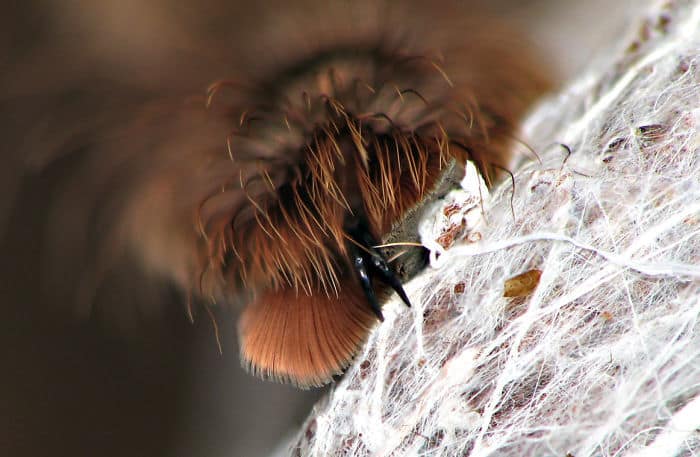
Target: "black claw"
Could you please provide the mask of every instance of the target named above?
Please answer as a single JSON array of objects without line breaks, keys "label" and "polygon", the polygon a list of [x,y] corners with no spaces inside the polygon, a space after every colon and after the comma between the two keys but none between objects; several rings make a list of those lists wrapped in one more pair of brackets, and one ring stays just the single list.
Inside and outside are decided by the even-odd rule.
[{"label": "black claw", "polygon": [[354,264],[355,268],[358,273],[361,285],[372,310],[379,319],[380,321],[384,321],[384,317],[374,292],[372,285],[372,281],[369,275],[365,255],[361,252],[357,251],[354,256]]},{"label": "black claw", "polygon": [[393,289],[407,306],[411,307],[410,301],[402,286],[401,282],[395,275],[386,262],[380,257],[373,255],[371,260],[371,264],[374,270],[379,274],[381,279]]},{"label": "black claw", "polygon": [[372,280],[370,276],[370,272],[378,275],[381,280],[392,288],[406,305],[411,307],[408,297],[404,290],[400,281],[395,275],[381,254],[373,246],[377,244],[368,230],[363,225],[359,224],[354,231],[354,236],[357,241],[364,249],[353,247],[351,250],[354,262],[354,268],[358,273],[361,285],[372,310],[380,320],[384,320],[382,312],[375,295],[372,285]]}]

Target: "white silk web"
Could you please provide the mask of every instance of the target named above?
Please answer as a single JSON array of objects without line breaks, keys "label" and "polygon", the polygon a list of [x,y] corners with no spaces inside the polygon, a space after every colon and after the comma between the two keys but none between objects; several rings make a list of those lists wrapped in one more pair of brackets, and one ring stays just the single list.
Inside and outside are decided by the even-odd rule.
[{"label": "white silk web", "polygon": [[[433,250],[430,268],[406,286],[415,306],[410,311],[395,301],[386,306],[385,318],[344,378],[315,409],[284,455],[323,456],[667,456],[700,454],[700,120],[700,1],[667,0],[653,5],[640,24],[604,66],[593,70],[533,112],[523,130],[541,158],[515,167],[515,188],[508,181],[495,188],[484,204],[474,195],[487,196],[476,179],[464,180],[468,188],[451,195],[423,225],[423,242]],[[503,298],[506,279],[535,268],[542,271],[539,286],[527,297]]]}]

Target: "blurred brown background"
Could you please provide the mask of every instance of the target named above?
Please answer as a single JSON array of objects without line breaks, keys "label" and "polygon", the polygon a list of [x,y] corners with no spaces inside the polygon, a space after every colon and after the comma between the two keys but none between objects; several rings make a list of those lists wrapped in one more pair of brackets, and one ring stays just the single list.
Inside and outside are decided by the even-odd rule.
[{"label": "blurred brown background", "polygon": [[[59,278],[44,278],[50,198],[61,186],[62,181],[80,161],[80,153],[59,158],[48,167],[32,167],[26,157],[13,153],[17,147],[31,145],[32,137],[22,133],[32,122],[32,109],[46,101],[39,97],[18,98],[13,87],[18,80],[6,76],[25,72],[29,84],[60,84],[62,65],[72,66],[69,56],[53,55],[51,70],[37,74],[25,57],[53,46],[54,41],[75,31],[85,52],[120,71],[150,74],[156,82],[159,72],[178,71],[160,51],[162,43],[182,38],[182,28],[203,30],[234,26],[241,35],[251,28],[263,28],[275,8],[241,2],[199,2],[86,1],[5,2],[0,23],[0,68],[2,85],[0,97],[1,131],[5,139],[0,158],[0,301],[0,456],[264,456],[301,422],[322,391],[301,391],[290,387],[258,381],[242,372],[235,349],[218,354],[210,320],[201,309],[192,325],[186,317],[184,299],[175,291],[152,285],[146,275],[126,265],[110,271],[96,292],[87,299],[92,306],[85,310],[71,303],[81,292],[85,278],[80,269],[87,264],[86,253],[95,242],[88,235],[62,258]],[[622,25],[633,2],[531,0],[500,0],[485,3],[520,25],[551,58],[553,68],[564,80],[576,74],[598,47],[602,47],[613,29]],[[236,348],[235,316],[227,310],[217,311],[224,347]]]}]

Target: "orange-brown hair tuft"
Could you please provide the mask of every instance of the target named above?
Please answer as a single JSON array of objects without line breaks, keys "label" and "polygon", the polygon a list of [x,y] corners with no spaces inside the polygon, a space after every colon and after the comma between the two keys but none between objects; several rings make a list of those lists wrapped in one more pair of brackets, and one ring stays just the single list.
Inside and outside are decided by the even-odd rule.
[{"label": "orange-brown hair tuft", "polygon": [[325,385],[334,375],[338,375],[347,366],[377,320],[366,303],[366,299],[358,286],[351,283],[344,287],[340,297],[330,297],[319,291],[311,295],[289,289],[264,294],[247,306],[239,322],[240,352],[243,365],[252,373],[265,379],[288,382],[303,388]]}]

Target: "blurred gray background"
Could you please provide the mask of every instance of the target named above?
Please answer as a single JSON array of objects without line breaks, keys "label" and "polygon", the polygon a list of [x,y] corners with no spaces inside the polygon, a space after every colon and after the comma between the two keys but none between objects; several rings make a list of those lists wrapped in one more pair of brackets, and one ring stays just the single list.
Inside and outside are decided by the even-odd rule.
[{"label": "blurred gray background", "polygon": [[[47,172],[24,172],[24,161],[4,144],[0,169],[0,299],[3,306],[0,320],[0,456],[259,456],[268,454],[286,434],[292,433],[324,390],[302,391],[290,387],[258,381],[242,372],[235,349],[218,354],[210,320],[201,311],[191,325],[185,314],[185,301],[173,290],[151,291],[141,275],[128,269],[113,275],[96,293],[93,310],[82,318],[65,315],[61,302],[72,299],[65,291],[80,289],[81,276],[73,271],[79,258],[65,258],[65,274],[55,289],[45,290],[42,277],[49,195],[75,163],[71,158],[61,159]],[[85,46],[94,48],[127,67],[137,61],[157,66],[159,56],[150,54],[151,44],[177,33],[170,21],[171,13],[191,21],[191,27],[217,27],[230,22],[239,27],[263,27],[266,15],[275,9],[245,2],[207,3],[144,2],[109,0],[98,2],[84,1],[6,2],[0,21],[0,71],[17,71],[15,66],[30,49],[40,49],[53,36],[46,31],[58,28],[87,30]],[[597,51],[605,47],[644,2],[591,0],[500,0],[485,2],[492,9],[520,25],[551,60],[553,70],[563,82],[577,74]],[[3,92],[0,102],[3,136],[16,136],[27,120],[18,114],[17,100]],[[235,315],[225,310],[217,311],[224,347],[235,347]],[[145,312],[139,303],[154,300],[164,304],[155,312]],[[126,324],[115,323],[111,315],[116,307],[128,315]],[[35,81],[52,81],[54,74],[31,74]]]}]

